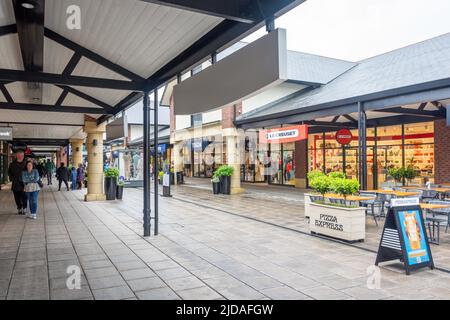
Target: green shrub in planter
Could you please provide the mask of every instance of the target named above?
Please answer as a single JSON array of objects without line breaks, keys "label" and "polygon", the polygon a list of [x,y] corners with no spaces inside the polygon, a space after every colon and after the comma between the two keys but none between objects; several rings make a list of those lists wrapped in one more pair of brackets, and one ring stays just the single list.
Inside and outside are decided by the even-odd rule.
[{"label": "green shrub in planter", "polygon": [[308,172],[307,178],[308,177],[309,183],[311,186],[311,181],[318,177],[321,177],[326,175],[321,171],[319,170],[315,170]]},{"label": "green shrub in planter", "polygon": [[104,174],[106,178],[116,178],[116,180],[119,176],[119,170],[120,169],[112,167],[114,168],[109,168],[104,171]]},{"label": "green shrub in planter", "polygon": [[214,175],[218,177],[227,176],[232,176],[233,172],[234,172],[234,168],[232,166],[226,165],[222,165],[215,171]]},{"label": "green shrub in planter", "polygon": [[327,175],[331,178],[334,179],[338,178],[342,179],[346,178],[346,176],[343,172],[339,172],[335,171],[337,172],[331,172]]},{"label": "green shrub in planter", "polygon": [[403,177],[409,182],[417,177],[418,175],[417,171],[415,170],[413,166],[412,167],[411,165],[405,168],[404,167],[403,173]]},{"label": "green shrub in planter", "polygon": [[325,175],[321,175],[323,176],[317,176],[313,178],[310,182],[310,184],[311,188],[312,188],[323,196],[324,194],[330,191],[330,188],[332,179]]},{"label": "green shrub in planter", "polygon": [[330,187],[331,191],[338,194],[343,196],[345,201],[347,197],[348,196],[354,194],[359,191],[360,185],[358,181],[353,179],[340,178],[336,178],[331,180]]}]

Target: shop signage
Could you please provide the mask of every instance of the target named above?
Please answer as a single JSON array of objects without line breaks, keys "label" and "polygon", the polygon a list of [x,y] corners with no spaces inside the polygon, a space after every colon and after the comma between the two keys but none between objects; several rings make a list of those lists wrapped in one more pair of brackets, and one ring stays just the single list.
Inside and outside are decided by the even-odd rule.
[{"label": "shop signage", "polygon": [[308,125],[298,125],[296,126],[284,127],[275,129],[261,130],[259,133],[260,143],[284,143],[297,141],[302,140],[306,140],[308,133]]},{"label": "shop signage", "polygon": [[339,130],[336,133],[336,140],[339,144],[343,145],[347,145],[348,144],[352,141],[353,137],[353,136],[350,130],[344,128]]},{"label": "shop signage", "polygon": [[417,198],[408,203],[402,203],[399,201],[395,202],[388,212],[375,264],[376,266],[381,262],[400,259],[404,263],[406,274],[410,274],[410,271],[418,268],[427,267],[434,269],[434,265],[429,244],[420,206]]},{"label": "shop signage", "polygon": [[12,128],[10,127],[0,127],[0,140],[12,140]]}]

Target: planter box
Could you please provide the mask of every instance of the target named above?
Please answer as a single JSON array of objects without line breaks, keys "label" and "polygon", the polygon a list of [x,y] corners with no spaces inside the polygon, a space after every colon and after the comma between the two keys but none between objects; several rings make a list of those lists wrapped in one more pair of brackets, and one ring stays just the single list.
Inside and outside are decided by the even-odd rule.
[{"label": "planter box", "polygon": [[354,241],[363,241],[365,238],[365,208],[361,207],[353,208],[344,208],[314,203],[309,203],[309,216],[310,218],[309,223],[311,232],[335,238],[353,242]]},{"label": "planter box", "polygon": [[310,209],[310,205],[312,202],[311,197],[321,197],[321,195],[320,194],[310,193],[306,193],[304,194],[305,212],[305,218],[309,218],[311,216],[309,215]]}]

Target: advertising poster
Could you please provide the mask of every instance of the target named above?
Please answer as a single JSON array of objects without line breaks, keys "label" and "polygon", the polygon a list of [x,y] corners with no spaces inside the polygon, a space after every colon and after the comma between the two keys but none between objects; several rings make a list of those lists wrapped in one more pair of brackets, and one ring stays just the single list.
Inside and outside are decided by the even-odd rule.
[{"label": "advertising poster", "polygon": [[398,214],[401,229],[405,243],[406,253],[408,259],[409,265],[413,265],[422,263],[427,262],[430,260],[427,248],[426,240],[422,226],[421,216],[419,210],[409,210],[407,211],[399,211]]}]

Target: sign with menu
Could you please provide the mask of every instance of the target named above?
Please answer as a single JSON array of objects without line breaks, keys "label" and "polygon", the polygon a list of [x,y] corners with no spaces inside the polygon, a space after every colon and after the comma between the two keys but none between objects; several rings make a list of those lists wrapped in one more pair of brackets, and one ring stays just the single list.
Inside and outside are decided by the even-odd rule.
[{"label": "sign with menu", "polygon": [[298,125],[296,126],[291,126],[265,130],[261,130],[259,133],[259,143],[284,143],[297,141],[302,140],[306,140],[308,133],[308,125]]},{"label": "sign with menu", "polygon": [[434,264],[429,244],[421,209],[418,199],[412,203],[393,203],[388,212],[380,242],[379,248],[375,264],[376,265],[382,262],[400,259],[404,264],[407,276],[410,271],[424,267],[429,267],[434,270]]}]

